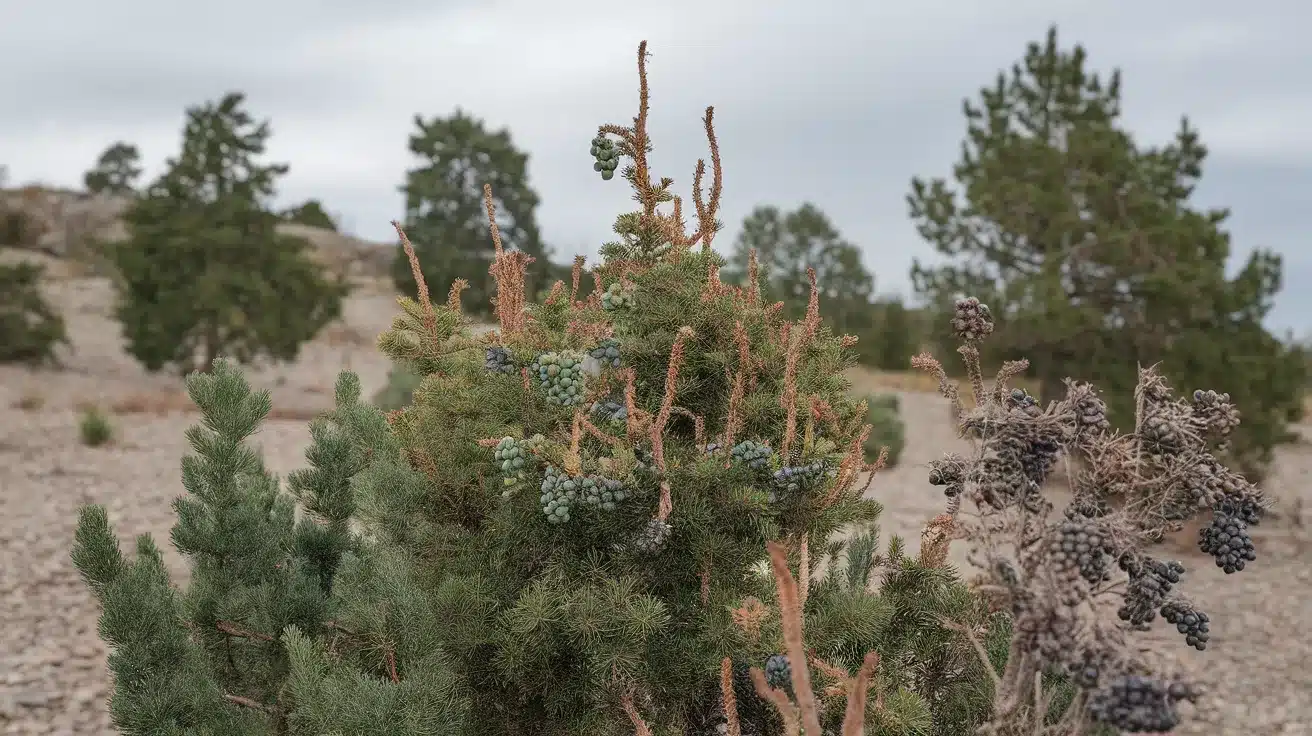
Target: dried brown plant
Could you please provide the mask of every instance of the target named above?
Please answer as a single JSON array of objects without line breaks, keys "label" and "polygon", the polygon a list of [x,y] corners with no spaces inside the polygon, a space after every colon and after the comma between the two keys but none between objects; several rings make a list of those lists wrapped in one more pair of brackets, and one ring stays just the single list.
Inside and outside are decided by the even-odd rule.
[{"label": "dried brown plant", "polygon": [[508,251],[504,249],[497,222],[493,194],[490,184],[484,184],[484,204],[494,245],[494,259],[488,270],[495,281],[496,291],[493,301],[500,329],[505,335],[513,335],[523,330],[527,321],[525,276],[528,267],[535,259],[520,251]]},{"label": "dried brown plant", "polygon": [[[913,364],[935,376],[957,419],[959,432],[974,446],[970,457],[950,455],[931,463],[929,482],[944,488],[949,508],[926,527],[921,562],[942,565],[952,538],[966,541],[970,562],[983,572],[975,586],[995,607],[1011,615],[1014,631],[1004,671],[994,672],[973,631],[961,630],[973,641],[996,684],[992,717],[981,734],[1078,734],[1097,721],[1124,730],[1169,731],[1178,721],[1177,702],[1197,699],[1202,693],[1133,640],[1159,616],[1178,626],[1190,646],[1206,648],[1207,616],[1173,589],[1186,570],[1178,562],[1154,558],[1153,547],[1192,516],[1210,509],[1214,523],[1203,531],[1200,545],[1228,573],[1240,570],[1256,556],[1245,526],[1256,523],[1265,504],[1258,489],[1223,466],[1214,453],[1239,420],[1227,395],[1197,390],[1189,401],[1176,398],[1153,367],[1140,370],[1136,427],[1128,434],[1110,430],[1105,405],[1091,386],[1067,380],[1067,396],[1044,407],[1026,392],[1006,385],[1028,365],[1023,360],[1004,364],[991,391],[985,389],[977,344],[993,331],[992,314],[977,299],[959,299],[953,323],[976,405],[967,410],[939,362],[923,354]],[[1073,701],[1060,717],[1047,716],[1053,695],[1043,691],[1043,672],[1066,672],[1077,691]],[[1062,462],[1073,499],[1057,518],[1044,486]]]},{"label": "dried brown plant", "polygon": [[763,623],[770,615],[770,610],[759,600],[753,597],[749,597],[743,600],[739,607],[731,609],[730,614],[734,623],[746,636],[748,640],[755,641],[759,639]]},{"label": "dried brown plant", "polygon": [[[714,109],[707,107],[703,122],[710,148],[712,179],[708,196],[703,195],[703,181],[706,170],[706,160],[699,159],[694,172],[693,199],[699,227],[692,235],[686,232],[681,199],[669,192],[674,180],[662,177],[657,183],[652,180],[648,158],[652,146],[647,129],[650,103],[650,95],[646,63],[648,55],[645,39],[638,47],[639,109],[630,127],[604,123],[597,129],[600,136],[613,135],[619,139],[618,150],[633,162],[622,174],[634,187],[640,207],[638,215],[639,227],[646,232],[659,232],[677,253],[701,242],[705,251],[709,250],[712,239],[721,226],[717,217],[723,185],[723,175],[717,137],[714,128]],[[657,206],[669,201],[674,205],[669,213],[660,212]]]},{"label": "dried brown plant", "polygon": [[[804,645],[802,606],[802,593],[788,566],[786,548],[772,541],[768,546],[772,571],[775,579],[786,647],[785,652],[790,661],[799,663],[814,662],[822,672],[839,681],[840,691],[846,694],[847,704],[841,732],[843,736],[862,736],[866,730],[864,726],[870,680],[878,663],[878,655],[874,652],[867,653],[862,666],[855,676],[850,676],[839,667],[816,661]],[[809,666],[790,667],[794,697],[768,684],[763,669],[752,667],[751,677],[758,694],[777,708],[784,723],[784,732],[790,736],[822,736],[819,702],[813,686]]]}]

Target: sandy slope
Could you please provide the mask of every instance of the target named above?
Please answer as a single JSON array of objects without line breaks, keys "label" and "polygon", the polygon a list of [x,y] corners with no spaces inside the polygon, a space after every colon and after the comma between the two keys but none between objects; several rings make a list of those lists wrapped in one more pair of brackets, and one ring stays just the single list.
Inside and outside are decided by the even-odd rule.
[{"label": "sandy slope", "polygon": [[[57,286],[77,350],[60,373],[0,367],[0,544],[4,561],[0,576],[0,733],[110,734],[104,701],[108,693],[104,646],[95,634],[98,610],[69,561],[68,551],[79,505],[105,503],[125,544],[136,534],[149,533],[162,545],[176,577],[185,574],[181,561],[166,541],[173,518],[168,502],[181,492],[177,466],[186,449],[183,433],[196,416],[175,410],[185,405],[177,379],[145,375],[120,349],[115,325],[103,316],[110,292],[103,282],[81,281]],[[1214,686],[1212,698],[1182,734],[1312,734],[1312,642],[1306,621],[1312,613],[1312,573],[1297,558],[1309,559],[1301,500],[1307,492],[1312,452],[1303,446],[1284,449],[1267,492],[1276,497],[1282,517],[1260,528],[1264,562],[1228,580],[1203,560],[1192,560],[1188,591],[1213,615],[1215,644],[1203,655],[1172,641],[1184,664]],[[272,390],[276,411],[297,415],[327,407],[336,373],[345,367],[359,372],[369,394],[382,385],[389,365],[371,348],[372,338],[391,321],[392,296],[380,292],[352,297],[345,323],[308,347],[296,365],[251,373],[253,383]],[[926,483],[924,464],[946,450],[961,449],[945,419],[944,404],[934,395],[904,393],[901,406],[908,425],[908,446],[902,465],[877,477],[871,493],[885,504],[884,532],[903,535],[917,548],[919,527],[942,507],[941,493]],[[257,439],[273,472],[284,474],[300,466],[309,435],[303,420],[270,421]],[[114,419],[120,435],[113,445],[93,450],[77,443],[77,405],[92,401],[130,411]],[[41,411],[19,409],[19,403],[43,400]]]}]

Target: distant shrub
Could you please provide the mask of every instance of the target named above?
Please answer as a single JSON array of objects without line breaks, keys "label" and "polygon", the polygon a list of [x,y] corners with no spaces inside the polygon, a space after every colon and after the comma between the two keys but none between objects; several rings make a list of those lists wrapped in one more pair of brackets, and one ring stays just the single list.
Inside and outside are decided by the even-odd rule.
[{"label": "distant shrub", "polygon": [[864,445],[865,458],[869,463],[878,458],[882,448],[888,447],[887,467],[896,466],[906,443],[905,425],[900,416],[900,400],[896,394],[875,394],[867,397],[868,408],[866,422],[872,425],[872,430]]},{"label": "distant shrub", "polygon": [[48,363],[54,361],[54,351],[58,344],[67,340],[63,319],[40,292],[39,283],[44,267],[29,263],[0,264],[0,363],[16,362],[34,364]]},{"label": "distant shrub", "polygon": [[98,408],[92,407],[83,411],[79,423],[79,433],[82,444],[91,447],[99,447],[109,442],[113,436],[113,428],[108,416]]},{"label": "distant shrub", "polygon": [[14,403],[14,407],[24,411],[36,411],[43,407],[45,403],[45,399],[43,395],[34,391],[27,391]]}]

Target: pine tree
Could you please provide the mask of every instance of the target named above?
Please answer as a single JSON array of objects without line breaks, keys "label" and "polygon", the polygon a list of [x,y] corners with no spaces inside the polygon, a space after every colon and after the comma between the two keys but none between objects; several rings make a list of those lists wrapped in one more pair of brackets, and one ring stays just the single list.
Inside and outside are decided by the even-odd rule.
[{"label": "pine tree", "polygon": [[[647,163],[645,45],[640,54],[641,106],[632,126],[601,125],[591,148],[603,181],[618,172],[633,187],[640,209],[616,219],[617,240],[603,246],[592,298],[577,299],[582,268],[539,304],[526,303],[525,255],[503,248],[493,227],[496,332],[475,339],[462,306],[464,284],[455,283],[445,305],[430,303],[424,283],[379,345],[394,359],[414,365],[423,376],[412,405],[390,415],[393,428],[421,482],[398,491],[396,482],[361,492],[378,499],[369,512],[389,547],[403,551],[431,582],[429,597],[446,627],[435,634],[471,693],[471,712],[485,733],[559,734],[644,732],[709,734],[729,719],[721,677],[726,666],[742,732],[777,734],[780,723],[747,674],[785,649],[778,626],[754,627],[753,613],[774,597],[770,578],[756,574],[770,540],[786,542],[803,582],[820,573],[819,563],[842,528],[877,517],[878,505],[862,497],[864,414],[839,373],[852,362],[851,343],[820,323],[820,289],[808,283],[796,321],[766,300],[749,255],[750,281],[737,289],[718,279],[723,262],[712,250],[722,176],[710,109],[705,120],[712,150],[709,193],[702,191],[707,165],[700,163],[694,178],[695,233],[688,233],[669,179],[654,180]],[[829,610],[823,595],[805,613],[863,627],[867,640],[836,627],[832,640],[817,639],[834,683],[862,666],[880,621]],[[868,718],[891,722],[932,722],[935,708],[888,660],[890,694]],[[821,695],[824,722],[834,728],[845,716],[842,689]],[[964,589],[921,602],[953,614],[949,600],[969,601]],[[947,661],[969,651],[961,638]],[[411,261],[418,278],[423,257]]]},{"label": "pine tree", "polygon": [[[494,289],[488,271],[493,256],[487,216],[483,200],[482,183],[492,184],[504,246],[515,249],[534,259],[528,270],[530,294],[543,285],[551,266],[534,214],[540,199],[527,180],[528,155],[516,147],[508,130],[489,131],[483,121],[458,109],[450,117],[415,118],[416,131],[409,138],[409,151],[422,162],[408,172],[403,190],[406,201],[405,229],[419,244],[424,277],[431,283],[446,284],[462,278],[469,284],[469,301],[482,311]],[[400,292],[415,294],[416,284],[404,251],[398,247],[393,277]]]},{"label": "pine tree", "polygon": [[334,218],[328,214],[319,200],[311,199],[297,206],[285,209],[279,214],[283,219],[289,222],[330,230],[334,232],[338,231],[338,225]]},{"label": "pine tree", "polygon": [[[863,267],[859,248],[844,239],[824,212],[811,203],[805,203],[793,211],[785,213],[772,206],[757,206],[745,219],[725,270],[724,281],[737,284],[747,282],[750,253],[755,250],[759,271],[770,301],[784,300],[789,317],[796,318],[803,314],[811,289],[809,269],[814,269],[816,282],[827,306],[826,317],[835,317],[835,308],[856,305],[853,310],[861,310],[870,301],[874,287],[873,276]],[[835,329],[845,329],[841,322]]]},{"label": "pine tree", "polygon": [[[339,609],[332,596],[334,581],[359,573],[361,540],[348,526],[355,508],[350,482],[365,468],[374,452],[384,455],[391,449],[382,415],[359,403],[359,380],[346,373],[337,384],[337,409],[311,425],[312,444],[306,455],[310,466],[289,476],[290,495],[279,491],[279,481],[265,470],[258,454],[246,443],[271,408],[268,392],[253,392],[233,363],[220,359],[209,374],[192,374],[187,381],[188,394],[202,412],[203,422],[187,432],[195,453],[182,460],[182,478],[187,494],[173,503],[178,517],[171,541],[191,562],[191,584],[179,598],[172,586],[159,551],[148,535],[138,539],[134,561],[123,557],[103,507],[89,506],[81,512],[72,559],[104,607],[99,630],[113,649],[108,662],[116,680],[110,710],[114,725],[123,733],[276,734],[306,716],[290,713],[279,701],[289,688],[301,704],[331,704],[335,697],[290,677],[296,662],[296,643],[308,635],[336,636],[346,629],[334,619],[349,620],[351,612]],[[383,655],[373,661],[375,673],[387,671]],[[293,501],[307,513],[296,522]]]},{"label": "pine tree", "polygon": [[875,316],[871,306],[875,280],[863,265],[860,250],[843,238],[826,214],[813,204],[806,202],[793,211],[785,213],[772,206],[759,206],[746,217],[725,268],[724,281],[738,285],[748,283],[750,254],[755,253],[766,301],[783,301],[786,316],[796,319],[804,314],[814,280],[825,304],[824,321],[837,332],[851,334],[861,339],[857,349],[858,360],[869,363],[876,359],[870,338],[875,334]]},{"label": "pine tree", "polygon": [[[960,187],[954,191],[944,180],[914,180],[908,200],[920,234],[951,261],[943,267],[912,269],[918,294],[946,310],[957,295],[974,294],[995,307],[1003,337],[985,358],[1030,356],[1045,401],[1064,395],[1063,378],[1074,373],[1100,382],[1113,406],[1113,420],[1123,427],[1135,417],[1132,405],[1138,366],[1164,360],[1169,378],[1189,385],[1211,385],[1232,395],[1247,418],[1231,449],[1248,470],[1256,472],[1269,456],[1271,441],[1282,434],[1286,418],[1299,405],[1296,359],[1266,335],[1260,324],[1280,286],[1280,258],[1266,250],[1255,250],[1237,277],[1227,278],[1226,267],[1231,251],[1224,210],[1200,210],[1190,204],[1207,151],[1186,119],[1170,145],[1139,147],[1121,125],[1121,77],[1117,71],[1106,80],[1088,70],[1084,48],[1060,49],[1055,26],[1044,43],[1030,43],[1023,60],[964,106],[968,129],[962,157],[952,172]],[[1223,362],[1236,338],[1248,352],[1243,371]]]},{"label": "pine tree", "polygon": [[84,185],[90,193],[129,196],[135,193],[136,182],[142,174],[139,149],[134,145],[123,142],[117,142],[106,149],[99,158],[95,166],[84,174]]},{"label": "pine tree", "polygon": [[68,342],[63,318],[40,291],[40,280],[45,268],[36,264],[20,262],[16,263],[0,263],[0,362],[15,362],[33,364],[46,364],[55,360],[55,351],[58,346]]},{"label": "pine tree", "polygon": [[130,237],[106,249],[120,276],[116,316],[122,322],[130,353],[151,371],[172,364],[185,374],[195,368],[207,369],[221,353],[245,362],[264,356],[280,360],[293,360],[302,344],[338,315],[347,286],[330,278],[314,260],[306,241],[277,233],[278,216],[267,208],[277,178],[288,171],[285,165],[258,162],[270,133],[267,121],[258,123],[243,109],[243,95],[232,92],[218,102],[188,109],[180,156],[168,161],[165,171],[124,214]]}]

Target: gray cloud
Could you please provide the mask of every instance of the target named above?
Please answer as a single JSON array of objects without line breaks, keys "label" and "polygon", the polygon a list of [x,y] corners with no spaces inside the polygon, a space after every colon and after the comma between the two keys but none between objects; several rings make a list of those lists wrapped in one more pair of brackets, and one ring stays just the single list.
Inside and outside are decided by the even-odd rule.
[{"label": "gray cloud", "polygon": [[318,196],[362,236],[384,239],[402,203],[396,189],[409,162],[404,146],[414,114],[446,114],[459,105],[510,131],[531,155],[531,176],[543,199],[542,228],[561,254],[595,253],[615,213],[629,207],[627,191],[596,179],[583,148],[599,121],[627,121],[635,104],[634,53],[638,39],[650,39],[655,168],[687,190],[696,158],[706,155],[699,119],[705,106],[714,103],[726,172],[723,245],[728,246],[743,215],[755,204],[815,201],[864,252],[882,290],[906,292],[910,259],[931,256],[907,220],[904,199],[910,177],[949,174],[964,127],[959,105],[1057,21],[1065,42],[1083,42],[1096,68],[1124,70],[1127,124],[1146,142],[1164,142],[1188,113],[1214,153],[1198,195],[1200,204],[1230,206],[1237,258],[1258,244],[1284,253],[1288,277],[1272,325],[1306,330],[1312,322],[1312,257],[1296,207],[1312,187],[1312,65],[1299,32],[1312,13],[1290,1],[1194,2],[1186,15],[1167,3],[1073,0],[986,2],[943,0],[892,5],[861,0],[668,2],[606,9],[578,0],[483,0],[479,2],[246,0],[199,6],[161,0],[61,1],[17,4],[0,31],[0,48],[20,62],[0,78],[0,138],[13,178],[71,185],[107,143],[124,138],[141,146],[151,175],[176,148],[182,109],[235,88],[248,93],[252,110],[273,120],[272,155],[293,165],[280,193],[286,202]]}]

